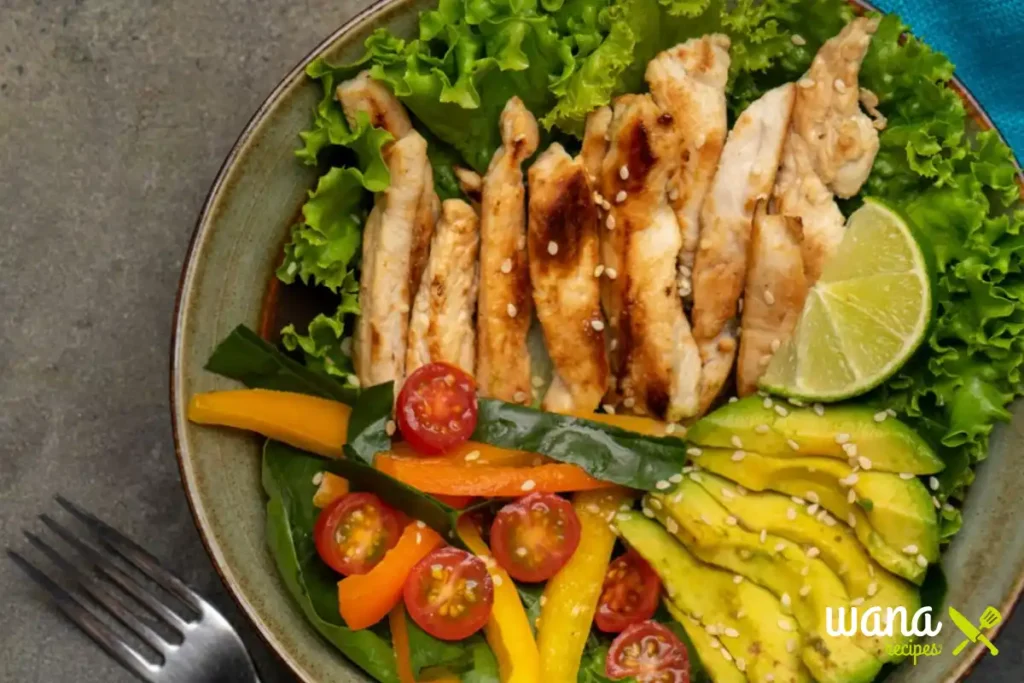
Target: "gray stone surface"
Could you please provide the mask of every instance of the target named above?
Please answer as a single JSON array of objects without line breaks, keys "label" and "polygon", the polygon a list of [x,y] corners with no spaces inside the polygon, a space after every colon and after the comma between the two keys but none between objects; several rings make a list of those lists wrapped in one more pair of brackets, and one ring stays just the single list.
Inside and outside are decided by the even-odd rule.
[{"label": "gray stone surface", "polygon": [[[37,513],[58,511],[50,496],[61,491],[144,543],[196,588],[212,598],[242,630],[267,682],[292,679],[244,621],[223,588],[199,540],[180,487],[168,418],[168,345],[178,273],[201,201],[237,134],[278,78],[366,0],[175,0],[0,0],[0,545],[25,549],[21,529],[39,529]],[[1,682],[102,681],[111,683],[134,680],[58,614],[5,557],[0,560],[0,592],[6,605],[0,620],[0,678]],[[983,663],[972,680],[1007,683],[1021,680],[1024,620],[1020,613],[998,642],[1004,654]]]}]

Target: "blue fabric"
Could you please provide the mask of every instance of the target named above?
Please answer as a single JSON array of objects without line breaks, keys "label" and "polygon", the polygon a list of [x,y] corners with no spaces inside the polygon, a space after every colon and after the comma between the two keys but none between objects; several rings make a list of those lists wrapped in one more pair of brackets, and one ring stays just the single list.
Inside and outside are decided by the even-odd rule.
[{"label": "blue fabric", "polygon": [[1024,158],[1024,79],[1020,75],[1020,64],[1024,57],[1024,0],[875,0],[876,6],[885,11],[898,14],[911,28],[913,33],[934,48],[946,54],[956,66],[956,73],[990,116],[1020,159]]}]

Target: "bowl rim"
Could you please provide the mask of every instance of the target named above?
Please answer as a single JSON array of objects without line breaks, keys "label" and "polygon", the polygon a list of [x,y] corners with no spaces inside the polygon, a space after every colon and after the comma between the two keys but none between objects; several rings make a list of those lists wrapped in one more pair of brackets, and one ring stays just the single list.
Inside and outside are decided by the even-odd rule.
[{"label": "bowl rim", "polygon": [[[304,674],[300,665],[269,630],[255,607],[247,600],[231,577],[214,534],[204,522],[195,486],[186,466],[187,448],[181,436],[188,418],[180,408],[182,398],[179,374],[182,370],[184,350],[182,339],[188,297],[191,293],[200,253],[213,224],[211,219],[235,164],[247,149],[255,132],[263,125],[267,116],[285,93],[301,84],[308,64],[326,52],[347,35],[355,32],[404,0],[374,0],[320,42],[290,70],[264,99],[244,127],[221,166],[205,198],[187,248],[177,289],[172,324],[169,392],[172,433],[181,482],[192,518],[211,563],[228,593],[271,652],[305,683],[320,683]],[[993,130],[1005,142],[1005,137],[968,87],[954,74],[948,85],[963,99],[968,115],[984,130]],[[943,683],[959,682],[972,671],[987,650],[983,644],[976,642],[965,657],[959,658]],[[1001,606],[1004,619],[987,634],[992,639],[997,638],[1011,618],[1024,593],[1024,572],[1018,578]],[[847,0],[852,6],[863,11],[885,13],[867,0]],[[1018,182],[1024,197],[1024,175],[1015,152],[1010,148],[1018,173]]]}]

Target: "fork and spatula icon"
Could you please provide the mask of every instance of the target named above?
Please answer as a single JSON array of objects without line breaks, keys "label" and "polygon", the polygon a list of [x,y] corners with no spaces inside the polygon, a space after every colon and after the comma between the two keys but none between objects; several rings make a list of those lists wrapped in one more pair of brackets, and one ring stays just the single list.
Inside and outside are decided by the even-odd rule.
[{"label": "fork and spatula icon", "polygon": [[980,631],[990,629],[1002,622],[1002,616],[996,608],[989,606],[982,614],[979,625],[975,626],[967,617],[952,607],[948,608],[949,614],[954,623],[967,638],[953,650],[953,655],[959,655],[969,642],[974,643],[980,642],[985,645],[993,656],[998,655],[999,651],[988,638]]}]

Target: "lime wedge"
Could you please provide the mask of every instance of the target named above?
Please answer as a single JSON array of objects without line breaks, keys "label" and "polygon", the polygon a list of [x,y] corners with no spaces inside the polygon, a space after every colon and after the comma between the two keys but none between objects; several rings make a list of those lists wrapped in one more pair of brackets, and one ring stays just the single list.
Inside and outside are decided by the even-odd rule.
[{"label": "lime wedge", "polygon": [[879,385],[897,371],[924,341],[933,312],[929,259],[905,220],[884,204],[870,198],[849,219],[837,256],[827,263],[820,279],[810,290],[793,336],[778,349],[760,381],[761,388],[783,396],[818,401],[836,401],[859,395]]}]

